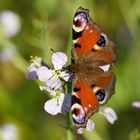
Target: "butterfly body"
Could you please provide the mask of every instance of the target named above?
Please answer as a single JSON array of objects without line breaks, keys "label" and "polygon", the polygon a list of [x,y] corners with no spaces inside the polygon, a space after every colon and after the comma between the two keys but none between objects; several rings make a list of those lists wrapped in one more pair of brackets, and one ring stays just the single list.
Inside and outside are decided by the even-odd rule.
[{"label": "butterfly body", "polygon": [[108,38],[101,30],[96,24],[89,16],[88,10],[80,7],[76,12],[74,16],[73,23],[73,45],[72,49],[73,61],[69,68],[71,73],[75,76],[74,80],[72,96],[72,108],[71,106],[73,123],[76,128],[85,127],[87,122],[91,115],[98,111],[100,105],[105,104],[108,100],[114,93],[115,89],[115,76],[109,69],[106,71],[101,67],[107,65],[110,67],[116,60],[116,47],[115,43]]}]

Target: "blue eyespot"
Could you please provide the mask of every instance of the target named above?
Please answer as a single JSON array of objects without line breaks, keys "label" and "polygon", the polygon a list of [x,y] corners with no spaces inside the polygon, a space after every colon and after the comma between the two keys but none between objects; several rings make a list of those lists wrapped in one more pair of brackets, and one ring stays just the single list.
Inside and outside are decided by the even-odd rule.
[{"label": "blue eyespot", "polygon": [[102,35],[100,35],[100,38],[97,43],[98,46],[103,47],[105,46],[105,37]]},{"label": "blue eyespot", "polygon": [[98,100],[99,101],[103,101],[105,97],[105,91],[101,89],[96,92],[96,96]]}]

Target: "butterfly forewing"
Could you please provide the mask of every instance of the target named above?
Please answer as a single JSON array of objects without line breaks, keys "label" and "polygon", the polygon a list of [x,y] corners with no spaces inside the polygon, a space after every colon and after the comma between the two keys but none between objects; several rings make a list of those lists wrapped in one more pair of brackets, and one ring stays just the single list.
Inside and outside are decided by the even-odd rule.
[{"label": "butterfly forewing", "polygon": [[100,34],[99,30],[95,29],[94,25],[95,23],[89,18],[89,14],[87,8],[86,10],[82,8],[79,8],[76,13],[73,20],[73,48],[75,52],[74,52],[77,57],[79,57],[86,54],[90,52],[94,45],[95,44],[96,44],[99,39]]}]

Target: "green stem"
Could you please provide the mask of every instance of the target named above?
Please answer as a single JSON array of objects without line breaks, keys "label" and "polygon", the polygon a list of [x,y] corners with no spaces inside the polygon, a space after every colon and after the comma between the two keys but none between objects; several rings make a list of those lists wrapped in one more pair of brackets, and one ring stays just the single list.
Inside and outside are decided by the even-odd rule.
[{"label": "green stem", "polygon": [[67,127],[66,135],[67,139],[68,140],[73,140],[72,129],[71,115],[71,113],[69,112],[67,113],[66,113]]},{"label": "green stem", "polygon": [[68,140],[73,140],[72,134],[71,130],[67,129],[66,133],[67,139]]}]

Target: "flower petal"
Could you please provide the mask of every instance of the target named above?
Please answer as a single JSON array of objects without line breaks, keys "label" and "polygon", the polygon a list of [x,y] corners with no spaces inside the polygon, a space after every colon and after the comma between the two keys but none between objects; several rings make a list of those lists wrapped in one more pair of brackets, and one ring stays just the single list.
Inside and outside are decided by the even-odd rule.
[{"label": "flower petal", "polygon": [[51,99],[47,101],[44,106],[45,111],[52,115],[55,115],[59,113],[59,109],[57,101],[57,99]]},{"label": "flower petal", "polygon": [[54,90],[62,89],[62,85],[60,80],[59,78],[54,88]]},{"label": "flower petal", "polygon": [[10,45],[9,43],[9,46],[3,48],[0,52],[0,61],[2,61],[4,63],[9,63],[16,54],[17,52],[16,46],[15,45],[11,43]]},{"label": "flower petal", "polygon": [[134,101],[133,103],[132,101],[132,106],[138,108],[140,108],[140,101]]},{"label": "flower petal", "polygon": [[64,98],[64,94],[62,93],[60,93],[59,98],[56,99],[56,98],[51,99],[46,102],[44,106],[45,111],[52,115],[57,115],[55,114],[61,113],[61,110]]},{"label": "flower petal", "polygon": [[83,128],[79,128],[75,131],[77,131],[77,134],[82,134],[83,132]]},{"label": "flower petal", "polygon": [[42,92],[44,90],[50,93],[50,95],[55,96],[56,96],[57,92],[56,94],[56,90],[52,89],[47,86],[44,86],[40,85],[39,87]]},{"label": "flower petal", "polygon": [[59,111],[59,113],[62,113],[61,110],[64,100],[65,96],[63,93],[60,93],[58,101]]},{"label": "flower petal", "polygon": [[61,109],[61,113],[64,113],[70,111],[71,107],[71,94],[65,94],[62,105]]},{"label": "flower petal", "polygon": [[19,134],[18,136],[19,131],[17,126],[13,124],[8,123],[4,125],[0,128],[0,138],[3,140],[18,140],[19,138]]},{"label": "flower petal", "polygon": [[40,66],[37,71],[37,74],[40,81],[45,82],[51,77],[53,76],[51,70],[49,69],[45,66]]},{"label": "flower petal", "polygon": [[21,23],[20,18],[17,14],[11,11],[4,11],[0,13],[0,23],[3,27],[5,34],[6,35],[8,36],[6,37],[12,37],[16,35],[19,31],[21,27]]},{"label": "flower petal", "polygon": [[28,68],[27,75],[26,73],[26,78],[30,80],[34,80],[34,79],[38,78],[37,72],[38,68],[42,65],[41,64],[42,59],[41,58],[36,56],[37,57],[31,57],[31,62],[32,62]]},{"label": "flower petal", "polygon": [[59,52],[57,52],[53,54],[52,57],[52,62],[54,66],[55,69],[58,70],[62,68],[66,63],[67,61],[67,57],[65,53]]},{"label": "flower petal", "polygon": [[31,80],[33,80],[37,78],[38,77],[37,74],[37,68],[31,65],[28,69],[27,73],[26,74],[26,79]]},{"label": "flower petal", "polygon": [[47,92],[48,87],[46,86],[42,86],[40,85],[39,87],[41,91],[46,90]]},{"label": "flower petal", "polygon": [[48,87],[53,88],[55,90],[62,88],[61,87],[61,83],[60,79],[57,79],[59,78],[52,76],[54,77],[52,77],[47,81],[46,82]]},{"label": "flower petal", "polygon": [[60,77],[66,81],[69,81],[70,75],[71,74],[64,72],[66,71],[62,71],[60,74]]},{"label": "flower petal", "polygon": [[86,129],[88,131],[92,131],[94,128],[94,124],[92,120],[90,119],[88,119]]},{"label": "flower petal", "polygon": [[115,124],[113,123],[117,120],[117,116],[115,111],[110,107],[107,107],[102,110],[102,114],[103,114],[110,124]]}]

